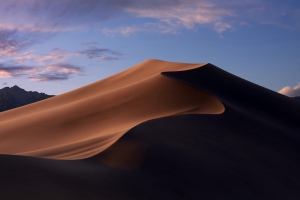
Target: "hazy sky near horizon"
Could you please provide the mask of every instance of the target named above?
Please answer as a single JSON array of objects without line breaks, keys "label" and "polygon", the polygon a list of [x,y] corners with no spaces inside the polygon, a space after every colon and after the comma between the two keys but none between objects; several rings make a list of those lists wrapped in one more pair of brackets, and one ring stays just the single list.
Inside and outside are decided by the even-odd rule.
[{"label": "hazy sky near horizon", "polygon": [[209,62],[235,75],[275,91],[280,91],[291,96],[300,94],[300,1],[294,0],[230,0],[226,1],[218,0],[47,0],[0,0],[0,75],[2,87],[17,85],[27,90],[43,92],[50,94],[60,94],[102,79],[134,65],[147,59],[157,59],[176,62],[199,63]]}]

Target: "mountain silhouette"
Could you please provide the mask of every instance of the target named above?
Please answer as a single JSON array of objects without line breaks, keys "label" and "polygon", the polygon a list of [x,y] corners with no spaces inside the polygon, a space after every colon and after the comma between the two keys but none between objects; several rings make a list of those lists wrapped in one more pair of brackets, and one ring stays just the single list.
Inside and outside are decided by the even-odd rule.
[{"label": "mountain silhouette", "polygon": [[46,99],[55,96],[53,95],[48,95],[44,93],[41,93],[33,91],[27,91],[15,85],[16,86],[11,87],[7,87],[0,89],[0,112],[1,112],[15,108],[29,104]]}]

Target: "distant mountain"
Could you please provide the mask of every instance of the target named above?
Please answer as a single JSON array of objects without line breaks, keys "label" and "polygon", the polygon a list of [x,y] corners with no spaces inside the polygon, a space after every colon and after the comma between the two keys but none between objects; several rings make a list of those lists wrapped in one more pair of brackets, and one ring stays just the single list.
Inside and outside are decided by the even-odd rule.
[{"label": "distant mountain", "polygon": [[295,96],[297,97],[292,97],[300,101],[300,96]]},{"label": "distant mountain", "polygon": [[31,91],[27,91],[15,85],[16,86],[10,87],[6,87],[2,89],[0,89],[0,112],[15,108],[46,99],[55,96],[53,95],[48,95],[44,93],[35,92]]}]

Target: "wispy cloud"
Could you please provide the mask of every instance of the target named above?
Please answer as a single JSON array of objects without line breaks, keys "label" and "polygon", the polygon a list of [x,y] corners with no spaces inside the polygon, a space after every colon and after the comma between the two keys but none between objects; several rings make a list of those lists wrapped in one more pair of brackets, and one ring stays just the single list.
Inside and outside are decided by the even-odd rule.
[{"label": "wispy cloud", "polygon": [[[16,63],[15,66],[0,65],[0,77],[15,77],[28,74],[27,72],[30,72],[29,80],[33,81],[52,81],[67,80],[74,75],[84,75],[82,68],[77,66],[70,63],[70,58],[78,56],[84,56],[90,59],[95,59],[106,60],[110,61],[119,60],[123,54],[118,51],[113,50],[106,48],[100,48],[92,46],[89,46],[89,48],[81,51],[69,52],[57,48],[53,49],[50,53],[40,55],[36,54],[32,51],[27,52],[13,56],[12,57],[13,60],[12,63]],[[29,64],[36,67],[27,67],[22,65]]]},{"label": "wispy cloud", "polygon": [[[83,70],[79,67],[75,66],[71,64],[65,64],[65,60],[70,57],[77,54],[68,52],[61,49],[55,48],[49,54],[39,55],[32,52],[28,52],[15,56],[14,59],[17,63],[23,63],[30,62],[38,66],[38,70],[31,74],[28,78],[32,81],[37,81],[41,82],[46,81],[58,81],[67,80],[74,75],[83,75]],[[54,63],[64,63],[62,64],[52,64]]]},{"label": "wispy cloud", "polygon": [[16,36],[16,31],[13,31],[3,30],[1,31],[0,32],[0,57],[7,56],[15,55],[16,54],[25,48],[29,46],[29,44],[30,44],[28,40],[18,40]]},{"label": "wispy cloud", "polygon": [[44,70],[47,72],[53,72],[69,74],[82,74],[83,72],[81,68],[79,67],[74,66],[69,64],[52,64],[54,65],[50,65]]},{"label": "wispy cloud", "polygon": [[118,60],[123,54],[117,51],[111,50],[112,49],[103,48],[91,47],[85,50],[76,52],[76,53],[80,55],[84,55],[88,57],[89,59],[98,58],[102,59],[103,60]]},{"label": "wispy cloud", "polygon": [[128,36],[137,32],[150,32],[167,33],[171,33],[175,34],[179,33],[179,28],[176,24],[172,24],[171,22],[166,23],[162,22],[157,22],[159,23],[147,23],[140,25],[136,25],[123,27],[113,28],[112,29],[108,28],[104,28],[100,31],[103,31],[101,32],[108,36],[114,36],[117,34],[121,34],[125,36]]},{"label": "wispy cloud", "polygon": [[[296,24],[300,25],[299,20],[300,12],[286,1],[256,0],[230,0],[225,3],[221,0],[153,0],[87,0],[8,0],[0,0],[0,18],[5,20],[0,23],[0,29],[15,30],[26,32],[40,32],[45,33],[77,30],[93,26],[107,20],[125,16],[127,19],[138,18],[146,20],[140,24],[133,24],[118,29],[121,34],[126,35],[140,31],[145,31],[146,27],[139,28],[144,24],[153,23],[170,27],[168,31],[176,33],[182,29],[192,29],[202,25],[207,25],[218,32],[222,32],[237,26],[242,21],[255,21],[264,24],[277,24],[283,27],[290,27]],[[166,28],[160,30],[163,32],[167,30]],[[148,27],[150,31],[153,30]]]},{"label": "wispy cloud", "polygon": [[120,60],[120,57],[112,56],[100,56],[101,61],[102,60],[113,61]]},{"label": "wispy cloud", "polygon": [[128,26],[124,27],[113,28],[103,28],[102,31],[104,34],[109,35],[121,34],[127,36],[136,32],[146,31],[168,33],[177,33],[184,29],[193,29],[197,25],[203,25],[212,24],[215,30],[220,33],[226,30],[231,28],[231,25],[222,21],[224,17],[234,15],[231,9],[219,7],[218,4],[215,4],[208,1],[193,1],[190,0],[186,1],[168,1],[169,4],[162,3],[158,3],[157,6],[146,6],[139,5],[131,7],[125,8],[125,11],[136,17],[140,18],[149,19],[154,19],[158,21],[146,23],[139,25]]},{"label": "wispy cloud", "polygon": [[66,60],[69,57],[73,55],[73,53],[67,52],[61,49],[57,48],[55,48],[48,54],[44,54],[42,55],[36,54],[33,52],[32,51],[19,54],[13,57],[13,58],[16,62],[21,63],[29,61],[32,61],[38,63],[39,65],[43,65],[48,64],[54,61],[57,62],[62,62]]},{"label": "wispy cloud", "polygon": [[[144,31],[160,32],[164,33],[168,32],[177,33],[184,29],[195,29],[201,27],[209,27],[219,33],[221,33],[227,30],[235,29],[242,24],[267,24],[277,26],[284,28],[299,28],[300,24],[299,20],[300,12],[292,6],[285,2],[276,2],[268,0],[232,0],[225,3],[221,0],[180,0],[174,1],[170,0],[160,1],[142,1],[128,0],[125,5],[121,4],[122,9],[134,17],[146,20],[151,21],[152,26],[146,26],[147,23],[113,28],[103,28],[102,32],[107,35],[121,34],[127,36],[134,33]],[[156,25],[157,29],[152,28]]]},{"label": "wispy cloud", "polygon": [[0,63],[0,78],[4,78],[19,77],[21,76],[29,78],[32,81],[40,81],[38,82],[47,81],[57,81],[66,80],[70,79],[73,75],[84,75],[84,72],[82,68],[71,64],[63,63],[56,64],[52,64],[45,66],[35,67],[31,67],[23,65],[15,65],[2,63],[1,65]]},{"label": "wispy cloud", "polygon": [[100,44],[97,42],[90,42],[88,43],[84,43],[81,45],[86,45],[91,46]]},{"label": "wispy cloud", "polygon": [[105,8],[107,3],[96,0],[50,0],[12,0],[8,1],[4,0],[0,0],[1,7],[0,8],[0,17],[7,20],[0,23],[0,28],[13,30],[16,29],[27,32],[52,32],[67,31],[82,27],[93,22],[106,20],[110,14],[109,8]]},{"label": "wispy cloud", "polygon": [[29,75],[27,74],[33,73],[37,71],[37,68],[33,67],[24,66],[0,64],[0,78],[4,78],[17,77],[24,75]]},{"label": "wispy cloud", "polygon": [[90,59],[99,58],[97,59],[106,60],[119,60],[123,54],[124,53],[122,53],[118,51],[106,48],[100,48],[92,46],[88,47],[90,48],[84,50],[73,52],[68,52],[64,50],[57,48],[53,49],[49,54],[45,54],[41,55],[35,53],[31,51],[16,55],[12,58],[18,63],[22,63],[27,62],[29,61],[34,62],[41,66],[47,66],[53,62],[58,63],[56,62],[62,63],[66,61],[69,58],[76,56],[85,56]]},{"label": "wispy cloud", "polygon": [[300,81],[296,86],[292,88],[289,86],[287,86],[281,89],[279,92],[280,93],[287,96],[291,97],[300,96]]},{"label": "wispy cloud", "polygon": [[188,1],[185,3],[181,2],[182,3],[174,4],[168,7],[162,6],[163,7],[145,8],[129,8],[125,10],[139,17],[143,17],[154,18],[162,21],[166,23],[175,24],[183,26],[189,29],[193,28],[197,24],[202,24],[213,23],[221,20],[223,16],[233,15],[229,9],[221,8],[216,4],[211,3],[207,1]]},{"label": "wispy cloud", "polygon": [[77,74],[81,75],[83,74],[83,70],[79,67],[68,64],[56,64],[54,65],[50,65],[47,67],[41,72],[37,74],[35,74],[29,77],[30,80],[33,81],[43,82],[46,81],[58,81],[67,80],[73,76],[71,75]]},{"label": "wispy cloud", "polygon": [[131,27],[129,26],[125,27],[120,27],[111,29],[109,28],[104,28],[100,31],[103,31],[101,32],[108,36],[113,36],[117,34],[121,34],[125,36],[129,36],[129,35],[134,33],[137,32],[141,31],[145,31],[146,29],[140,27],[134,26]]},{"label": "wispy cloud", "polygon": [[42,82],[51,81],[60,81],[67,80],[69,79],[69,75],[67,74],[54,73],[52,74],[42,74],[34,75],[29,78],[32,81]]},{"label": "wispy cloud", "polygon": [[231,29],[232,27],[229,23],[217,22],[214,23],[214,28],[218,33],[222,33],[224,31],[228,29]]}]

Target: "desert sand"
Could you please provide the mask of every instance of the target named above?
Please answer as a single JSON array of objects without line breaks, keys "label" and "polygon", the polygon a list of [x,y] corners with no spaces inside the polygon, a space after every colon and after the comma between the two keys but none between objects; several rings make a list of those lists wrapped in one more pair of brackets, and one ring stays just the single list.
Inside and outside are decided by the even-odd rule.
[{"label": "desert sand", "polygon": [[36,103],[9,111],[0,114],[0,138],[2,142],[0,146],[0,153],[7,154],[34,156],[46,158],[71,160],[69,159],[81,159],[93,156],[110,146],[131,128],[139,124],[148,120],[172,115],[193,113],[202,114],[218,114],[224,111],[223,104],[216,98],[207,93],[183,83],[163,76],[160,72],[186,70],[200,67],[206,64],[187,64],[169,63],[156,60],[149,60],[115,75],[95,83],[41,102]]},{"label": "desert sand", "polygon": [[192,64],[173,63],[155,60],[149,60],[101,81],[56,97],[9,111],[0,114],[1,139],[0,153],[7,155],[0,155],[0,198],[5,199],[244,199],[300,199],[300,122],[300,102],[237,77],[211,64]]}]

